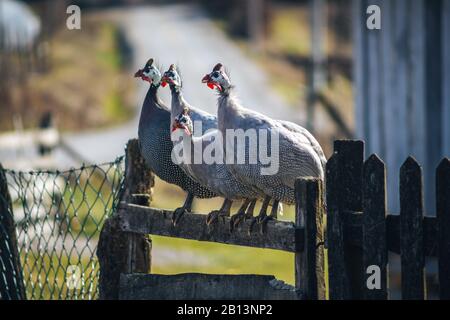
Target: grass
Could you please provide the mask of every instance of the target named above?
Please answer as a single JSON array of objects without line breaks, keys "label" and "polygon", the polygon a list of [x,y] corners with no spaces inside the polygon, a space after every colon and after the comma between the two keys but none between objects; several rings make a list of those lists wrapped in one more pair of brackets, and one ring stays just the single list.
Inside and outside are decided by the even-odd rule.
[{"label": "grass", "polygon": [[[260,249],[180,239],[152,236],[154,254],[152,264],[152,273],[172,274],[188,272],[193,272],[227,274],[259,274],[274,275],[279,279],[290,284],[294,284],[294,254],[275,250]],[[157,179],[154,188],[152,207],[174,209],[182,205],[184,198],[184,193],[177,187]],[[218,208],[223,200],[219,198],[194,201],[193,211],[197,213],[206,213]],[[284,207],[283,220],[294,220],[294,206]],[[236,203],[233,207],[234,213],[240,203]]]},{"label": "grass", "polygon": [[[185,240],[155,236],[152,236],[153,246],[157,253],[160,250],[168,250],[179,256],[179,259],[169,263],[158,260],[157,254],[152,263],[152,272],[164,274],[173,274],[189,272],[196,272],[218,274],[251,274],[274,275],[279,279],[291,284],[294,284],[294,255],[290,253],[265,249],[258,249],[212,243],[202,243],[197,241]],[[183,257],[189,258],[184,260]]]},{"label": "grass", "polygon": [[115,25],[111,23],[105,23],[100,26],[99,37],[103,40],[99,49],[97,52],[97,59],[98,63],[103,64],[105,67],[110,68],[116,71],[120,71],[124,63],[120,50],[119,41],[118,43],[119,35],[119,31]]},{"label": "grass", "polygon": [[[95,299],[97,296],[97,290],[99,269],[99,265],[97,259],[81,258],[74,255],[71,256],[55,252],[49,253],[26,252],[22,250],[21,255],[21,261],[25,283],[25,288],[28,299],[49,300],[82,299]],[[71,274],[77,274],[77,268],[80,272],[80,287],[70,286]]]}]

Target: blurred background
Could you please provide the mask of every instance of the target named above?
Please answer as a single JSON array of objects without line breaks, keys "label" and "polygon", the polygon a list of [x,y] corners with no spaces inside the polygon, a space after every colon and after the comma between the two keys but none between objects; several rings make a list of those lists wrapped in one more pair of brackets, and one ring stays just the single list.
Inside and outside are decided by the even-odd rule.
[{"label": "blurred background", "polygon": [[[398,213],[398,172],[403,161],[411,154],[424,166],[426,208],[429,215],[434,215],[434,171],[440,159],[450,153],[450,0],[396,0],[291,0],[203,1],[87,0],[80,1],[50,0],[21,1],[0,0],[0,161],[4,167],[20,170],[41,169],[61,169],[111,161],[122,154],[126,140],[136,137],[139,113],[148,85],[132,77],[152,56],[164,68],[175,62],[183,73],[185,98],[194,106],[216,114],[216,96],[200,83],[201,77],[219,61],[228,67],[243,104],[277,119],[291,120],[304,126],[316,136],[328,157],[332,154],[334,139],[365,139],[367,156],[375,152],[387,163],[389,210]],[[293,284],[293,255],[274,251],[232,247],[153,237],[154,272],[165,273],[193,272],[274,274],[281,279]],[[158,181],[154,189],[153,206],[171,209],[178,207],[184,196],[180,189]],[[69,30],[66,26],[67,8],[72,3],[81,7],[81,30]],[[381,30],[369,30],[366,26],[368,6],[373,4],[381,8]],[[194,211],[205,212],[218,207],[220,199],[198,201]],[[293,219],[293,208],[286,208],[284,219]],[[162,89],[162,99],[170,104],[168,89]]]}]

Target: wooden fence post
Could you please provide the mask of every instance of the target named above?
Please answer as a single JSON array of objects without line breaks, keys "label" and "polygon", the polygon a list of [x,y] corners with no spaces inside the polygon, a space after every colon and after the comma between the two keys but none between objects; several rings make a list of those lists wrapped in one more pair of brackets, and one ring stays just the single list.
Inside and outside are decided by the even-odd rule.
[{"label": "wooden fence post", "polygon": [[328,264],[329,284],[329,296],[330,300],[344,300],[350,298],[350,290],[347,271],[345,264],[344,247],[344,227],[342,213],[339,209],[339,176],[338,172],[339,168],[339,154],[334,153],[328,161],[326,165],[327,221]]},{"label": "wooden fence post", "polygon": [[314,300],[325,300],[326,296],[325,287],[324,260],[324,243],[323,220],[324,209],[323,204],[323,194],[322,181],[319,179],[298,179],[295,185],[296,207],[296,226],[304,229],[304,244],[303,251],[295,253],[295,267],[296,287],[307,299]]},{"label": "wooden fence post", "polygon": [[439,272],[439,287],[440,299],[445,300],[450,300],[450,159],[447,158],[442,160],[436,171],[436,202],[438,226],[438,254],[439,262],[438,266]]},{"label": "wooden fence post", "polygon": [[384,300],[388,299],[388,295],[387,291],[388,285],[388,272],[387,268],[388,260],[388,255],[386,225],[386,173],[385,166],[382,160],[373,154],[365,163],[363,169],[363,252],[364,270],[367,278],[375,271],[368,269],[372,266],[379,268],[380,274],[380,288],[370,288],[367,279],[364,289],[364,299]]},{"label": "wooden fence post", "polygon": [[8,185],[4,169],[0,163],[0,261],[2,268],[1,273],[5,275],[0,278],[0,300],[21,300],[26,299],[26,294],[24,284],[17,239],[16,235],[11,198],[8,189]]},{"label": "wooden fence post", "polygon": [[362,212],[362,172],[364,157],[364,141],[337,140],[334,145],[335,153],[327,164],[327,194],[328,224],[327,233],[329,249],[328,251],[330,294],[330,299],[361,299],[363,295],[363,285],[364,281],[363,266],[363,256],[361,246],[357,246],[351,245],[349,239],[352,235],[346,234],[344,225],[345,217],[347,211],[358,212]]},{"label": "wooden fence post", "polygon": [[424,233],[423,228],[423,192],[422,188],[423,184],[421,166],[410,156],[402,166],[400,170],[400,232],[401,254],[401,271],[402,299],[407,300],[422,300],[426,298],[425,271]]},{"label": "wooden fence post", "polygon": [[[151,270],[151,241],[148,236],[129,232],[122,232],[120,226],[120,219],[116,214],[105,221],[100,237],[97,252],[100,264],[100,278],[99,282],[100,294],[100,299],[119,299],[119,290],[120,274],[124,273],[128,274],[133,273],[149,273]],[[141,156],[138,141],[135,139],[129,141],[126,148],[125,173],[124,189],[121,197],[121,201],[143,205],[148,205],[151,198],[152,188],[154,185],[154,176],[146,166],[145,161]]]}]

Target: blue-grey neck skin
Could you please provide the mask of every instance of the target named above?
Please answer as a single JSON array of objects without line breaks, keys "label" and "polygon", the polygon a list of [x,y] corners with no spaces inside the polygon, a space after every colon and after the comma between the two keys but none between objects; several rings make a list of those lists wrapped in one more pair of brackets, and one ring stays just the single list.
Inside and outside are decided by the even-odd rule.
[{"label": "blue-grey neck skin", "polygon": [[234,92],[234,85],[230,84],[229,86],[222,86],[222,90],[218,90],[219,94],[219,95],[224,97],[232,95]]},{"label": "blue-grey neck skin", "polygon": [[141,152],[150,170],[163,180],[169,183],[177,185],[194,196],[200,198],[210,198],[216,196],[213,192],[193,180],[184,173],[180,167],[173,163],[171,156],[173,146],[170,136],[170,112],[163,102],[159,99],[157,93],[159,85],[155,86],[151,85],[146,95],[142,108],[139,124],[138,133]]},{"label": "blue-grey neck skin", "polygon": [[165,113],[166,115],[169,111],[163,102],[159,99],[158,94],[159,85],[155,85],[151,84],[149,87],[142,106],[140,118],[139,123],[138,133],[140,137],[144,136],[148,137],[155,134],[155,129],[158,129],[165,124],[161,123]]},{"label": "blue-grey neck skin", "polygon": [[234,87],[230,87],[224,92],[220,91],[218,98],[218,127],[222,134],[226,135],[226,129],[233,129],[238,128],[233,125],[238,125],[238,123],[234,122],[233,119],[239,113],[242,108],[235,100],[234,91]]},{"label": "blue-grey neck skin", "polygon": [[158,95],[159,84],[157,85],[151,84],[148,90],[144,100],[143,109],[145,109],[149,107],[161,107],[163,104]]},{"label": "blue-grey neck skin", "polygon": [[178,115],[182,113],[185,107],[190,108],[189,104],[185,101],[182,93],[181,88],[173,85],[170,86],[171,94],[171,120],[173,121]]}]

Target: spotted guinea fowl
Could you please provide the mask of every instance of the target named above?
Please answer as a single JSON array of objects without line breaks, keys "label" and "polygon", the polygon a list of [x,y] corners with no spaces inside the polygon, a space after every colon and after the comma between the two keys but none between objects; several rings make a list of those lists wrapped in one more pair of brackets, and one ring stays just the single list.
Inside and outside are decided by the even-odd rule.
[{"label": "spotted guinea fowl", "polygon": [[[262,114],[245,108],[238,102],[234,93],[234,88],[222,64],[217,64],[211,73],[207,75],[201,80],[212,89],[216,88],[219,93],[218,102],[218,127],[226,139],[226,131],[230,129],[253,129],[266,131],[268,136],[275,137],[278,142],[278,146],[271,150],[270,145],[268,153],[278,155],[278,171],[268,175],[260,173],[263,166],[259,160],[256,164],[247,163],[243,164],[229,164],[230,170],[239,180],[246,184],[252,185],[263,191],[266,196],[258,218],[259,222],[266,223],[269,218],[276,218],[276,208],[279,202],[290,204],[294,204],[294,188],[295,180],[300,177],[318,177],[323,179],[325,158],[321,147],[310,133],[305,129],[291,122],[274,120]],[[274,203],[270,216],[265,213],[271,197]],[[244,149],[247,158],[250,151],[247,142]],[[229,152],[226,147],[225,152]]]},{"label": "spotted guinea fowl", "polygon": [[[182,79],[179,72],[173,63],[165,73],[161,81],[163,86],[169,84],[172,98],[171,103],[171,117],[172,123],[175,123],[176,118],[186,110],[189,110],[189,119],[194,122],[201,124],[201,130],[200,134],[202,135],[207,131],[217,129],[217,117],[192,106],[184,99],[182,92]],[[217,183],[213,183],[211,190],[218,190],[221,195],[225,197],[225,199],[221,209],[210,212],[207,218],[207,223],[210,224],[217,220],[217,215],[229,215],[231,207],[232,201],[227,197],[227,193],[220,189]],[[181,163],[180,165],[184,170],[188,174],[195,180],[209,187],[212,182],[207,179],[200,172],[206,168],[203,164],[196,164],[192,163],[188,165]],[[244,205],[251,201],[245,201],[244,204],[239,211],[239,215],[244,215],[245,210]],[[248,215],[253,215],[254,201],[253,201],[247,214]],[[210,170],[215,171],[214,165]],[[174,142],[174,146],[176,146],[178,142]],[[226,169],[223,165],[220,169]],[[253,193],[249,197],[254,198]],[[221,174],[225,174],[223,171]]]},{"label": "spotted guinea fowl", "polygon": [[158,97],[158,89],[162,78],[161,73],[157,67],[153,65],[153,59],[150,59],[145,65],[143,69],[138,70],[135,75],[145,81],[149,82],[150,86],[146,95],[142,108],[139,122],[138,133],[138,139],[141,153],[150,169],[161,179],[169,183],[177,185],[188,193],[187,197],[183,206],[174,211],[173,223],[175,224],[183,213],[191,210],[194,198],[208,198],[215,197],[216,194],[192,179],[177,165],[172,161],[171,156],[173,145],[170,136],[170,112],[163,102]]},{"label": "spotted guinea fowl", "polygon": [[[254,208],[255,199],[262,198],[262,194],[243,184],[232,175],[227,166],[223,162],[223,158],[221,140],[221,133],[216,129],[208,130],[203,136],[193,136],[193,124],[188,109],[184,109],[182,113],[175,118],[172,125],[173,139],[176,141],[180,138],[187,140],[190,160],[179,165],[186,168],[200,183],[207,185],[209,189],[226,199],[221,209],[212,212],[209,221],[209,225],[220,216],[229,216],[232,201],[239,200],[243,200],[243,204],[239,210],[237,215],[246,215],[245,211],[251,203]],[[192,164],[192,159],[203,155],[204,149],[212,151],[207,155],[211,157],[198,164]],[[187,156],[184,152],[182,156]],[[233,230],[233,224],[230,229]]]}]

